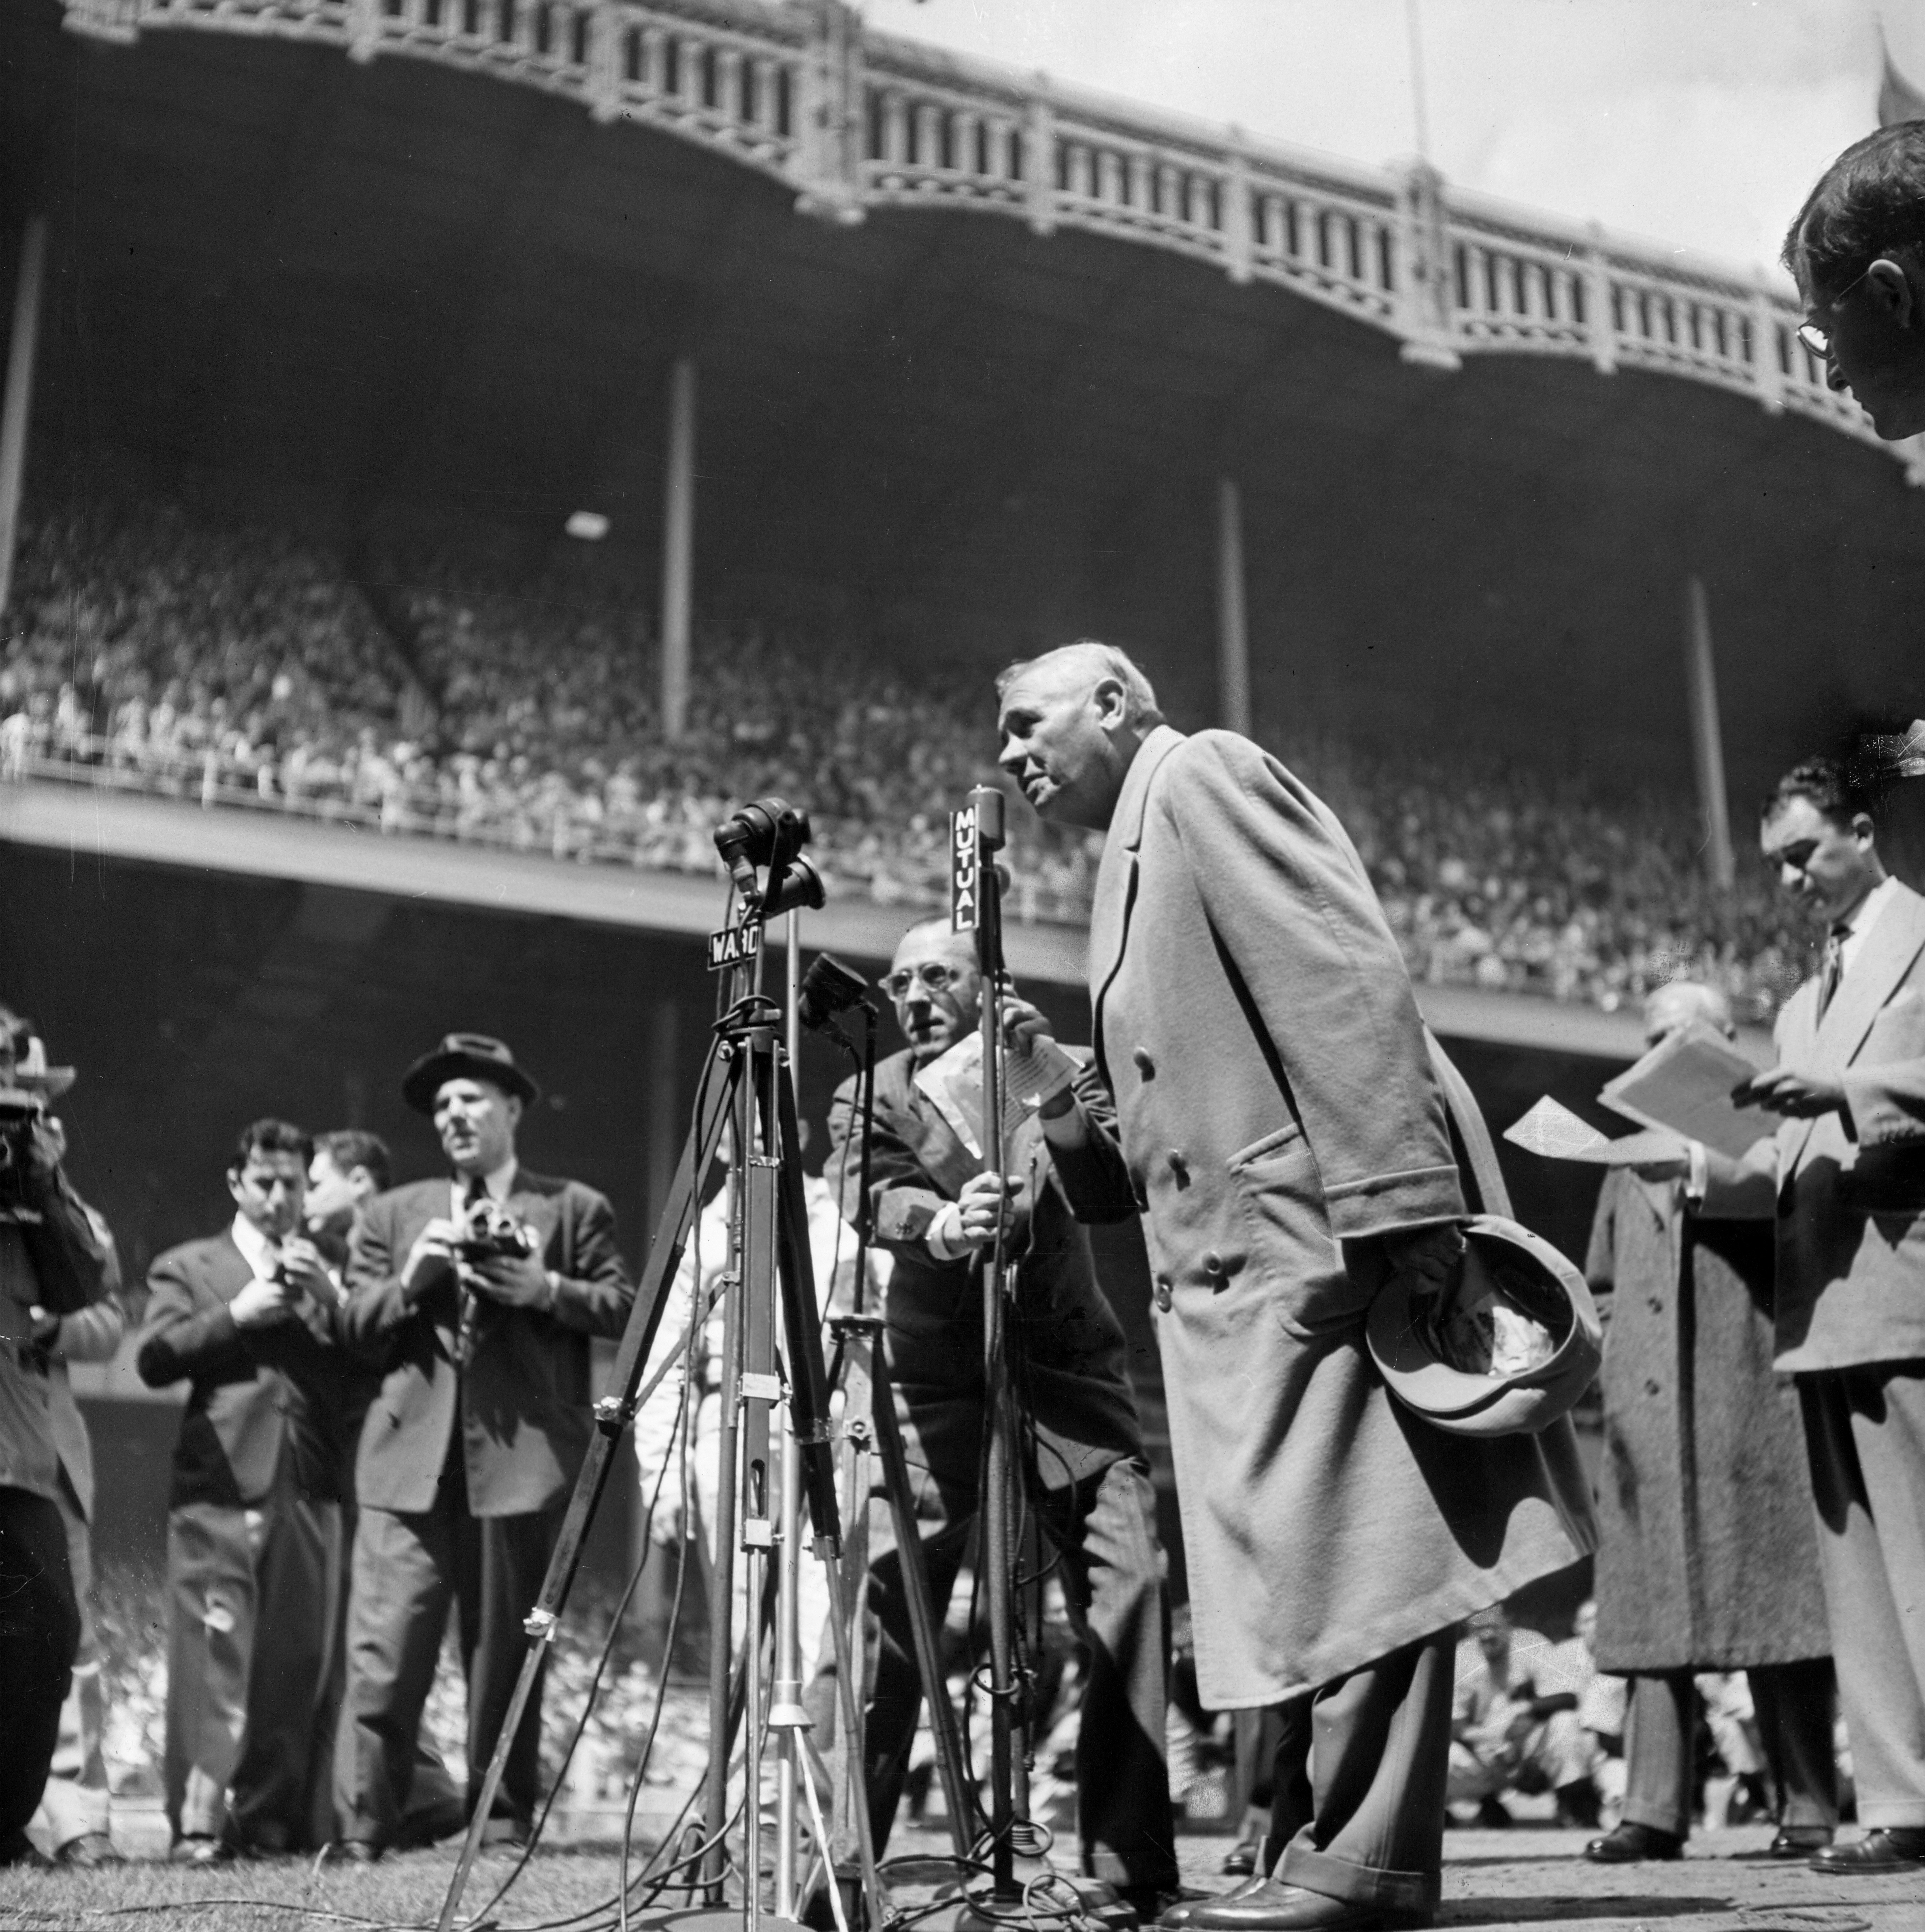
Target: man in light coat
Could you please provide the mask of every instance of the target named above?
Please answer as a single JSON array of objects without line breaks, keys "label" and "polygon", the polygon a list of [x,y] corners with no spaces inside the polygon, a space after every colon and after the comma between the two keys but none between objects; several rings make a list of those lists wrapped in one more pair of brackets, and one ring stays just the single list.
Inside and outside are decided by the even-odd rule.
[{"label": "man in light coat", "polygon": [[1874,800],[1838,763],[1816,758],[1793,768],[1764,802],[1761,843],[1784,884],[1827,928],[1821,969],[1788,1001],[1776,1025],[1777,1064],[1740,1090],[1782,1122],[1740,1165],[1710,1156],[1703,1196],[1707,1214],[1776,1217],[1776,1369],[1797,1379],[1816,1514],[1818,1545],[1841,1703],[1851,1739],[1861,1838],[1819,1852],[1811,1862],[1833,1875],[1925,1869],[1925,1516],[1917,1502],[1925,1488],[1925,899],[1886,874],[1878,854]]},{"label": "man in light coat", "polygon": [[[1611,1315],[1602,1372],[1603,1425],[1596,1652],[1600,1669],[1629,1677],[1626,1794],[1620,1823],[1585,1848],[1594,1863],[1677,1858],[1690,1828],[1699,1672],[1746,1672],[1779,1811],[1772,1856],[1804,1858],[1831,1842],[1839,1808],[1833,1744],[1835,1695],[1797,1394],[1772,1368],[1774,1256],[1768,1224],[1708,1217],[1689,1201],[1688,1162],[1608,1174],[1596,1212],[1586,1274]],[[1646,1039],[1651,1046],[1697,1022],[1735,1036],[1727,1003],[1711,986],[1680,980],[1657,988],[1645,1002]]]},{"label": "man in light coat", "polygon": [[1245,738],[1217,730],[1188,738],[1163,724],[1147,680],[1122,652],[1085,641],[1014,668],[1000,679],[1002,763],[1043,817],[1107,831],[1092,922],[1091,970],[1097,1062],[1116,1099],[1122,1150],[1144,1212],[1194,1611],[1200,1693],[1216,1709],[1296,1703],[1277,1780],[1275,1863],[1227,1900],[1176,1910],[1205,1932],[1427,1924],[1439,1898],[1455,1628],[1465,1616],[1581,1559],[1594,1538],[1572,1431],[1475,1440],[1436,1431],[1394,1402],[1373,1366],[1363,1331],[1372,1297],[1397,1270],[1445,1286],[1461,1254],[1467,1198],[1457,1147],[1472,1158],[1482,1200],[1503,1211],[1475,1103],[1427,1040],[1404,967],[1358,854],[1331,813],[1297,779]]}]

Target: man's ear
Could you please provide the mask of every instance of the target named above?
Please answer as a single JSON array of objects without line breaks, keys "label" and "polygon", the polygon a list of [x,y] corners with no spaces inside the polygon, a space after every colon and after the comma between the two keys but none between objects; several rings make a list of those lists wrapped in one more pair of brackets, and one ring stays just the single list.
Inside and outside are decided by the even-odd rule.
[{"label": "man's ear", "polygon": [[1098,680],[1092,691],[1092,700],[1096,707],[1101,725],[1106,730],[1116,730],[1123,728],[1128,710],[1128,696],[1121,680],[1106,676]]},{"label": "man's ear", "polygon": [[1902,330],[1920,326],[1921,308],[1919,289],[1914,285],[1911,270],[1896,256],[1885,256],[1874,262],[1865,275],[1868,297],[1885,308],[1894,325]]}]

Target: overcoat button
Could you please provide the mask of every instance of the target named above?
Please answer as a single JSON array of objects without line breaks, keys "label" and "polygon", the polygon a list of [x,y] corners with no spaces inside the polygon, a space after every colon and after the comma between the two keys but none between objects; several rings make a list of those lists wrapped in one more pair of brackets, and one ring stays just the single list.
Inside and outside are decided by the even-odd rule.
[{"label": "overcoat button", "polygon": [[1134,1062],[1141,1075],[1146,1078],[1154,1076],[1155,1063],[1150,1054],[1143,1048],[1139,1047],[1134,1050],[1132,1056]]},{"label": "overcoat button", "polygon": [[1168,1163],[1173,1174],[1180,1180],[1188,1172],[1188,1162],[1182,1150],[1173,1149],[1168,1151],[1167,1157]]},{"label": "overcoat button", "polygon": [[1655,1379],[1647,1379],[1644,1384],[1645,1392],[1648,1396],[1656,1396],[1660,1392],[1660,1384]]},{"label": "overcoat button", "polygon": [[1648,1306],[1653,1312],[1662,1312],[1664,1305],[1662,1297],[1653,1295],[1649,1298]]},{"label": "overcoat button", "polygon": [[1215,1251],[1209,1251],[1203,1260],[1206,1274],[1213,1278],[1221,1277],[1226,1274],[1227,1269],[1221,1256]]},{"label": "overcoat button", "polygon": [[1159,1312],[1168,1312],[1172,1306],[1173,1298],[1170,1286],[1167,1280],[1159,1280],[1156,1283],[1154,1295],[1155,1304]]}]

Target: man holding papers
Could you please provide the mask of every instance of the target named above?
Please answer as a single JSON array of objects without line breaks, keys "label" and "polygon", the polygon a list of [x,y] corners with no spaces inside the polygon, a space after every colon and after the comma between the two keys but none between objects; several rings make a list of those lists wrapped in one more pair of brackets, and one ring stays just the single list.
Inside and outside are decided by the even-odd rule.
[{"label": "man holding papers", "polygon": [[[1773,1372],[1773,1234],[1767,1222],[1714,1220],[1692,1208],[1682,1143],[1673,1142],[1672,1159],[1610,1169],[1599,1203],[1585,1273],[1610,1316],[1602,1374],[1603,1452],[1598,1480],[1596,1659],[1600,1670],[1630,1678],[1622,1822],[1586,1848],[1592,1862],[1613,1864],[1679,1858],[1691,1822],[1698,1671],[1746,1671],[1780,1808],[1773,1856],[1806,1857],[1831,1842],[1838,1814],[1830,1644],[1796,1390]],[[1725,1040],[1732,1031],[1727,1002],[1712,986],[1680,980],[1657,988],[1644,1003],[1646,1038],[1655,1046],[1696,1027]]]},{"label": "man holding papers", "polygon": [[1836,762],[1812,759],[1790,771],[1764,802],[1761,841],[1765,859],[1826,928],[1821,968],[1789,1000],[1777,1022],[1777,1065],[1743,1086],[1737,1096],[1779,1118],[1776,1132],[1739,1162],[1711,1154],[1702,1204],[1707,1215],[1776,1216],[1776,1369],[1797,1377],[1815,1501],[1818,1546],[1840,1696],[1851,1741],[1862,1838],[1818,1853],[1812,1864],[1833,1874],[1925,1868],[1925,899],[1886,874],[1877,854],[1873,802]]},{"label": "man holding papers", "polygon": [[[1014,1354],[1034,1427],[1029,1489],[1050,1540],[1063,1555],[1065,1592],[1091,1652],[1077,1750],[1078,1815],[1085,1871],[1116,1886],[1148,1918],[1178,1886],[1164,1744],[1168,1629],[1153,1494],[1126,1365],[1125,1336],[1096,1279],[1086,1234],[1076,1219],[1117,1220],[1135,1211],[1126,1176],[1107,1134],[1086,1131],[1084,1109],[1107,1113],[1107,1095],[1086,1067],[1006,1135],[1007,1182],[984,1172],[968,1108],[956,1103],[981,1078],[969,1047],[978,1022],[981,986],[972,938],[935,920],[910,929],[882,982],[909,1046],[877,1065],[869,1174],[875,1239],[895,1258],[887,1294],[886,1343],[938,1614],[956,1578],[976,1514],[986,1398],[980,1256],[1005,1212],[1017,1280]],[[885,1510],[873,1511],[869,1607],[881,1628],[864,1744],[866,1784],[878,1850],[897,1803],[920,1700],[906,1602]],[[835,1096],[824,1172],[853,1222],[861,1204],[861,1129],[852,1079]],[[1032,1060],[1061,1056],[1035,1008],[1007,1000]]]}]

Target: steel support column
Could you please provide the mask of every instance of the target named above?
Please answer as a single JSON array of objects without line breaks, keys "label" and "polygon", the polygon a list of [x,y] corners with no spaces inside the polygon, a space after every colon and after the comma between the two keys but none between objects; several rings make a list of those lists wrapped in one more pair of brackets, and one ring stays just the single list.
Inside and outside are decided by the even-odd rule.
[{"label": "steel support column", "polygon": [[685,357],[675,361],[669,382],[662,549],[660,664],[660,708],[664,736],[671,741],[680,739],[685,728],[688,704],[692,626],[695,488],[696,378],[693,361]]},{"label": "steel support column", "polygon": [[1690,726],[1701,813],[1707,834],[1704,860],[1711,881],[1719,889],[1729,889],[1734,880],[1734,868],[1708,603],[1702,580],[1693,575],[1687,581],[1686,672]]},{"label": "steel support column", "polygon": [[19,532],[46,256],[47,225],[44,216],[35,214],[25,224],[19,258],[4,399],[0,404],[0,614],[8,608]]},{"label": "steel support column", "polygon": [[1233,478],[1219,478],[1217,497],[1218,676],[1218,715],[1223,727],[1248,735],[1252,725],[1242,508],[1239,486]]}]

